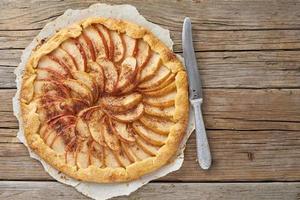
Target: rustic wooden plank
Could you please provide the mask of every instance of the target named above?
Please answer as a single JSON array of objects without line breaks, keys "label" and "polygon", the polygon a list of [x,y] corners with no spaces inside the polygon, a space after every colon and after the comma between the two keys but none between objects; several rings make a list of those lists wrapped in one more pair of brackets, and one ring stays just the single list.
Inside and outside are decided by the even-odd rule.
[{"label": "rustic wooden plank", "polygon": [[[172,199],[177,200],[186,199],[188,194],[188,200],[205,200],[209,199],[212,200],[223,199],[240,200],[238,199],[249,200],[257,199],[264,200],[280,200],[284,199],[295,200],[299,199],[300,195],[299,191],[300,189],[300,185],[299,181],[294,183],[150,183],[128,196],[113,198],[114,200],[137,199],[149,200],[156,199]],[[0,198],[8,200],[23,199],[46,199],[69,200],[90,199],[81,194],[71,187],[55,182],[31,182],[2,181],[0,184]]]},{"label": "rustic wooden plank", "polygon": [[290,51],[258,52],[249,52],[208,52],[207,53],[201,52],[196,54],[204,87],[215,88],[213,87],[224,88],[286,88],[293,87],[291,88],[299,87],[300,81],[299,82],[300,72],[299,63],[300,59],[298,51]]},{"label": "rustic wooden plank", "polygon": [[[259,51],[249,52],[198,52],[197,55],[201,75],[203,82],[203,86],[206,88],[296,88],[300,88],[300,67],[300,56],[299,58],[300,51]],[[0,57],[0,88],[15,88],[15,77],[13,73],[14,67],[8,67],[11,66],[17,66],[20,61],[21,50],[0,50],[0,52],[3,56]]]},{"label": "rustic wooden plank", "polygon": [[5,67],[16,67],[19,63],[21,59],[22,51],[23,50],[15,49],[0,49],[0,53],[1,57],[0,60],[0,66]]},{"label": "rustic wooden plank", "polygon": [[20,143],[16,136],[17,136],[17,131],[19,130],[15,129],[6,129],[0,128],[0,143]]},{"label": "rustic wooden plank", "polygon": [[[294,50],[300,48],[300,44],[299,40],[300,36],[300,30],[267,30],[235,31],[212,31],[200,30],[194,27],[193,36],[195,51],[225,51],[266,50],[278,50],[276,49]],[[20,49],[25,48],[41,30],[17,30],[15,31],[0,31],[0,49],[8,49],[6,48]],[[170,27],[168,23],[160,25],[163,27],[170,29],[172,38],[174,42],[174,52],[182,52],[181,41],[181,24],[177,27]]]},{"label": "rustic wooden plank", "polygon": [[[203,107],[204,119],[206,123],[206,128],[211,129],[247,130],[283,130],[300,131],[300,89],[204,89],[204,103]],[[12,113],[11,99],[16,91],[15,89],[6,89],[4,90],[0,90],[0,102],[4,102],[0,106],[0,128],[14,128],[18,127],[16,119]]]},{"label": "rustic wooden plank", "polygon": [[[300,175],[299,169],[300,165],[300,131],[241,131],[219,130],[209,130],[208,135],[213,157],[213,167],[208,171],[204,171],[200,169],[196,159],[196,153],[195,138],[194,133],[189,140],[185,152],[185,160],[183,166],[180,170],[160,179],[160,181],[267,181],[300,181]],[[43,169],[39,162],[29,157],[27,150],[24,145],[19,143],[15,136],[17,130],[0,129],[0,169],[0,179],[5,180],[53,180]]]},{"label": "rustic wooden plank", "polygon": [[0,66],[0,88],[14,88],[16,87],[15,82],[16,76],[15,78],[14,71],[15,68],[14,67]]},{"label": "rustic wooden plank", "polygon": [[[191,16],[198,29],[207,30],[229,30],[252,29],[294,29],[300,27],[299,15],[300,2],[279,0],[280,1],[270,1],[266,0],[260,1],[250,1],[236,0],[224,1],[220,0],[212,1],[203,0],[197,1],[192,1],[186,0],[178,1],[174,0],[170,1],[163,1],[155,0],[147,1],[129,0],[125,2],[121,0],[115,1],[110,0],[105,2],[116,4],[124,3],[131,4],[137,7],[141,14],[145,15],[149,20],[159,24],[168,24],[173,27],[180,27],[182,21],[185,16]],[[94,0],[86,1],[75,0],[69,1],[61,1],[57,0],[53,1],[33,1],[19,0],[17,1],[1,1],[0,6],[2,9],[0,15],[1,24],[0,25],[0,30],[33,29],[37,29],[43,27],[45,23],[50,21],[57,16],[62,14],[67,8],[78,9],[85,8],[98,1]]]}]

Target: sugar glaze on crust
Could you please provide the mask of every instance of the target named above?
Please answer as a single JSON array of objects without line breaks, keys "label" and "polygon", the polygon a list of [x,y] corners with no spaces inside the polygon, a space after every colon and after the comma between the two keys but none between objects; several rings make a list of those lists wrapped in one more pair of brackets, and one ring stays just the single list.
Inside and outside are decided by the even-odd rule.
[{"label": "sugar glaze on crust", "polygon": [[[104,183],[131,181],[158,169],[169,162],[175,155],[186,129],[188,120],[188,93],[187,76],[182,64],[172,52],[157,38],[148,30],[135,24],[122,20],[107,18],[89,18],[66,28],[62,29],[33,51],[27,63],[23,76],[20,98],[21,110],[26,140],[31,149],[53,167],[73,178],[84,181]],[[158,67],[154,67],[150,56],[143,57],[133,50],[129,53],[119,48],[112,48],[121,43],[129,49],[124,43],[132,38],[140,43],[140,53],[148,46],[152,56],[159,55]],[[77,40],[74,44],[80,47],[79,51],[83,52],[88,59],[80,61],[70,52],[67,41]],[[94,42],[94,34],[99,34],[105,48],[98,47]],[[57,65],[62,66],[61,74],[49,65],[53,60]],[[58,101],[61,110],[59,114],[50,111]],[[63,54],[72,59],[60,61],[56,58]],[[103,27],[111,34],[100,33]],[[73,71],[68,63],[73,63],[75,67]],[[66,52],[60,54],[58,48]],[[97,70],[100,64],[102,70]],[[43,61],[50,58],[52,61]],[[113,47],[111,40],[115,42]],[[71,101],[65,101],[68,97]],[[54,50],[57,54],[55,58]]]}]

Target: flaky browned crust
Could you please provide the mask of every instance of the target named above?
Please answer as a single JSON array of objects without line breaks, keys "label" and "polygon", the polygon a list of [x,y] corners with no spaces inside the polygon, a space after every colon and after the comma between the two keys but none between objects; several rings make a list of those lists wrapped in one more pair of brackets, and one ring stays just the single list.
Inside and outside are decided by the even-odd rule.
[{"label": "flaky browned crust", "polygon": [[[107,18],[89,18],[87,19],[61,30],[33,51],[28,61],[24,72],[20,97],[21,110],[24,127],[25,136],[28,144],[32,150],[48,163],[58,170],[75,179],[92,182],[99,182],[103,183],[128,181],[136,179],[161,167],[169,162],[176,153],[187,126],[188,120],[189,105],[188,101],[187,76],[181,62],[177,59],[176,55],[172,52],[156,37],[148,30],[135,24],[126,21]],[[171,128],[168,137],[164,146],[160,148],[156,156],[140,161],[134,163],[125,168],[101,168],[91,165],[87,168],[83,169],[77,169],[77,167],[66,164],[63,155],[58,154],[45,144],[39,133],[40,122],[37,112],[37,102],[33,101],[34,91],[33,86],[36,75],[36,69],[39,59],[56,48],[65,40],[69,38],[74,38],[80,35],[83,28],[94,23],[101,23],[111,30],[115,30],[121,33],[125,33],[129,36],[136,39],[141,38],[148,43],[152,50],[160,54],[163,64],[169,68],[176,76],[175,81],[177,92],[175,99],[175,109],[174,120],[176,123]]]}]

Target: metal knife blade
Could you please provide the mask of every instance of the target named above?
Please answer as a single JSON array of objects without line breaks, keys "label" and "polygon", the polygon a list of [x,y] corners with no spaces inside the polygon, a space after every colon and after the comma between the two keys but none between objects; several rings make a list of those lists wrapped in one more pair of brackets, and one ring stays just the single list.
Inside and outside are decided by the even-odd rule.
[{"label": "metal knife blade", "polygon": [[183,32],[182,36],[183,46],[183,53],[185,64],[188,70],[187,70],[189,82],[190,98],[191,99],[197,99],[202,98],[202,86],[200,77],[198,71],[197,67],[197,63],[193,45],[192,34],[192,29],[191,22],[190,18],[185,18],[183,26]]},{"label": "metal knife blade", "polygon": [[195,118],[195,129],[197,148],[197,156],[199,165],[203,169],[209,169],[211,165],[212,160],[208,141],[202,115],[201,107],[202,101],[202,87],[199,74],[197,68],[197,64],[193,46],[192,35],[191,22],[189,18],[185,18],[183,28],[182,40],[183,42],[183,52],[185,63],[187,69],[189,82],[190,98],[191,105],[192,105]]}]

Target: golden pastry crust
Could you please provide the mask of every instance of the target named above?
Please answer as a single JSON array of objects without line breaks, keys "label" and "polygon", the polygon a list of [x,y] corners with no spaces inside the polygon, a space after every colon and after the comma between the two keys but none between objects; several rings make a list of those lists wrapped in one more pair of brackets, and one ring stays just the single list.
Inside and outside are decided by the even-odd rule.
[{"label": "golden pastry crust", "polygon": [[[23,79],[20,97],[21,110],[24,127],[25,136],[28,144],[32,150],[53,167],[73,178],[84,181],[105,183],[130,181],[136,179],[161,167],[169,162],[176,153],[187,126],[188,121],[189,105],[188,101],[187,76],[181,62],[177,59],[176,55],[172,52],[157,38],[148,30],[135,24],[122,20],[107,18],[89,18],[66,28],[61,30],[51,37],[43,44],[37,47],[32,53],[28,61],[23,75]],[[38,103],[34,98],[34,84],[37,74],[36,68],[41,57],[49,53],[55,49],[64,41],[70,38],[75,38],[79,36],[84,28],[92,24],[102,24],[110,30],[114,30],[119,33],[123,33],[133,38],[142,39],[150,46],[151,50],[159,54],[163,64],[170,69],[175,76],[176,93],[175,100],[175,109],[173,117],[174,124],[171,128],[164,145],[158,151],[156,155],[133,163],[125,167],[121,167],[111,168],[113,167],[100,168],[94,165],[90,165],[86,168],[80,168],[66,163],[64,155],[59,154],[49,147],[40,136],[40,131],[41,123],[37,111]]]}]

